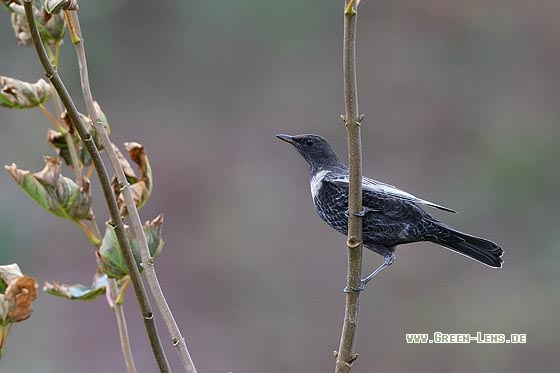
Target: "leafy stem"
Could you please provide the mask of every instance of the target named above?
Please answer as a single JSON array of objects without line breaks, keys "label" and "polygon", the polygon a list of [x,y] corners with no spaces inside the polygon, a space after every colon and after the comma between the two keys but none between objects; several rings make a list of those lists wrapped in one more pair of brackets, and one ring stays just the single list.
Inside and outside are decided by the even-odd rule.
[{"label": "leafy stem", "polygon": [[73,124],[91,157],[101,184],[104,196],[108,206],[111,218],[110,224],[115,228],[116,235],[135,287],[136,294],[138,299],[153,352],[161,372],[169,372],[170,368],[158,335],[150,305],[137,267],[131,249],[124,227],[124,223],[120,215],[117,203],[112,190],[109,176],[99,152],[91,135],[83,122],[73,101],[56,70],[52,64],[45,50],[39,34],[33,13],[33,8],[31,0],[24,0],[24,7],[34,45],[41,63],[49,79],[55,88],[68,113]]},{"label": "leafy stem", "polygon": [[[185,371],[196,373],[196,369],[187,347],[186,342],[170,309],[159,283],[155,269],[154,263],[151,257],[138,212],[129,183],[121,166],[117,155],[113,148],[107,133],[104,128],[95,109],[89,82],[87,63],[79,19],[77,11],[66,11],[69,22],[69,28],[75,35],[72,39],[76,49],[80,72],[80,78],[84,100],[90,117],[106,151],[115,174],[131,221],[132,229],[140,247],[142,267],[144,268],[149,287],[171,337],[173,344],[176,348]],[[131,278],[136,291],[137,284],[134,277]]]}]

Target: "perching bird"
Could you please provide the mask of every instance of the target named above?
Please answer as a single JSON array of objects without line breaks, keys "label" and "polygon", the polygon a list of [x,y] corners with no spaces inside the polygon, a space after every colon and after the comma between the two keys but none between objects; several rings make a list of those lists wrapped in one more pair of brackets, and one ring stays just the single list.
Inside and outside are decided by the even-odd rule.
[{"label": "perching bird", "polygon": [[[363,211],[359,214],[362,218],[363,246],[385,257],[384,263],[367,277],[362,280],[359,288],[352,290],[363,290],[365,284],[396,260],[394,252],[397,245],[422,241],[429,241],[440,245],[491,267],[500,268],[503,262],[501,258],[503,251],[498,245],[488,240],[457,231],[434,218],[420,207],[427,206],[450,212],[456,212],[446,207],[424,200],[390,185],[363,176],[362,181],[362,199]],[[327,140],[320,136],[312,134],[292,135],[278,134],[278,138],[293,145],[307,162],[310,169],[310,185],[314,206],[320,217],[329,225],[341,233],[347,235],[348,223],[349,169],[338,157]]]}]

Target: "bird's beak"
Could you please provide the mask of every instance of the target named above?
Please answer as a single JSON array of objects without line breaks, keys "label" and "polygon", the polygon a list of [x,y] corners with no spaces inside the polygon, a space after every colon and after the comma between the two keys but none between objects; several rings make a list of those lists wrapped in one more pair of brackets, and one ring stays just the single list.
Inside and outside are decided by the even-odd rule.
[{"label": "bird's beak", "polygon": [[297,143],[295,141],[293,136],[284,134],[277,134],[276,137],[293,145],[296,145]]}]

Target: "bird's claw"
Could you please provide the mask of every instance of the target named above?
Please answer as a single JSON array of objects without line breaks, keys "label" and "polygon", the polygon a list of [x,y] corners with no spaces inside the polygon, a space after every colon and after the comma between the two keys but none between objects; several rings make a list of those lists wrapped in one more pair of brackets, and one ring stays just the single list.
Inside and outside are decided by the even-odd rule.
[{"label": "bird's claw", "polygon": [[[364,209],[361,210],[363,211],[352,213],[353,216],[358,217],[364,217],[366,214],[366,210]],[[348,218],[350,215],[347,209],[344,214]]]},{"label": "bird's claw", "polygon": [[346,286],[343,290],[344,293],[350,293],[351,291],[360,292],[366,289],[365,288],[366,283],[362,280],[361,280],[359,285],[357,286],[359,287],[354,287],[348,288],[348,286]]},{"label": "bird's claw", "polygon": [[365,290],[365,285],[366,285],[364,281],[362,281],[364,280],[360,281],[360,283],[358,287],[354,288],[352,288],[353,291],[360,292]]}]

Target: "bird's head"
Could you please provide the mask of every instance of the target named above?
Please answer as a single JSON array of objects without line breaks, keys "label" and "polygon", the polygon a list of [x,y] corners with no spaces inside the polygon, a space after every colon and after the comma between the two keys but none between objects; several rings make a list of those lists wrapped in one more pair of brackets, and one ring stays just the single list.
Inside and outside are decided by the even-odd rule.
[{"label": "bird's head", "polygon": [[334,151],[328,141],[324,138],[318,135],[312,134],[291,135],[279,134],[276,137],[293,145],[302,156],[308,163],[312,172],[318,171],[327,168],[346,168]]}]

